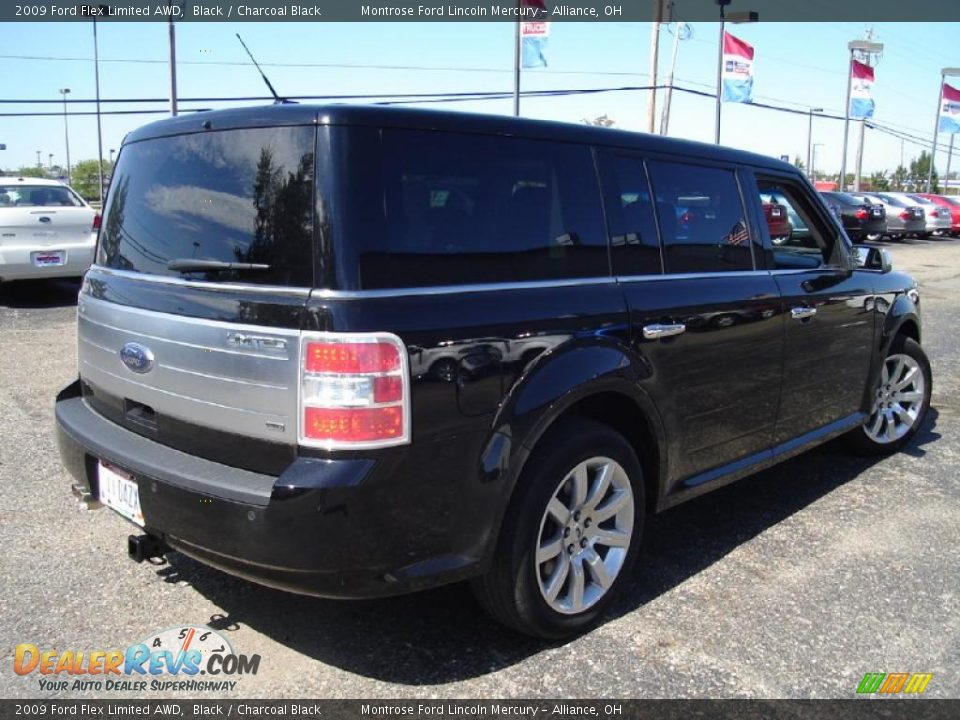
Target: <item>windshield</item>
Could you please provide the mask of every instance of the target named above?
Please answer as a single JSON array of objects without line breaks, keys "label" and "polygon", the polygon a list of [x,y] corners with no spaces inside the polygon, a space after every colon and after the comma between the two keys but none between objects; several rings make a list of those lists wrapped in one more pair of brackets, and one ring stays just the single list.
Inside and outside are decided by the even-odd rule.
[{"label": "windshield", "polygon": [[[313,193],[315,129],[308,127],[285,127],[200,133],[144,140],[124,147],[114,171],[100,236],[97,263],[105,267],[195,280],[224,281],[295,286],[312,286]],[[258,269],[174,270],[167,267],[172,260],[266,265]]]},{"label": "windshield", "polygon": [[83,207],[83,202],[68,188],[64,186],[38,185],[19,185],[0,185],[0,207]]}]

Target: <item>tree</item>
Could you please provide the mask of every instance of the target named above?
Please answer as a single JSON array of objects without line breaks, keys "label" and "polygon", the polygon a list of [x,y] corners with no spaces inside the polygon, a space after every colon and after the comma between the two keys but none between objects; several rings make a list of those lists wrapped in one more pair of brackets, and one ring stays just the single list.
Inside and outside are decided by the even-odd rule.
[{"label": "tree", "polygon": [[[931,155],[926,151],[922,151],[918,158],[911,160],[910,165],[910,175],[916,185],[920,187],[915,189],[925,188],[927,178],[930,172],[931,162]],[[938,175],[934,166],[932,177],[932,186],[931,191],[934,193],[940,193]]]},{"label": "tree", "polygon": [[[96,159],[79,161],[72,167],[71,178],[71,185],[86,201],[99,200],[98,183],[98,171]],[[106,181],[112,171],[112,164],[108,161],[103,161],[103,175]]]},{"label": "tree", "polygon": [[806,167],[804,162],[799,155],[795,155],[793,163],[800,171],[805,171]]},{"label": "tree", "polygon": [[46,172],[43,168],[35,166],[23,166],[13,173],[19,177],[43,178],[47,176]]},{"label": "tree", "polygon": [[885,191],[890,189],[890,186],[886,171],[878,171],[873,173],[872,173],[869,179],[869,184],[871,189]]},{"label": "tree", "polygon": [[909,175],[909,171],[903,165],[899,165],[891,174],[888,184],[898,191],[904,191]]}]

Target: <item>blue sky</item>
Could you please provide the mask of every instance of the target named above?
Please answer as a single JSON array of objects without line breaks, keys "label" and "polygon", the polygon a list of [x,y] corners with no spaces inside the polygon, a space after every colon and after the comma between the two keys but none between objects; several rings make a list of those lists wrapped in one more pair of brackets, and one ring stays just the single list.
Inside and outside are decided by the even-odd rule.
[{"label": "blue sky", "polygon": [[[510,23],[185,23],[177,26],[180,97],[266,94],[254,67],[234,64],[248,62],[233,33],[240,32],[281,94],[324,94],[511,90],[513,29]],[[864,23],[766,23],[730,27],[732,32],[755,46],[755,100],[802,108],[814,106],[842,114],[849,40],[864,37]],[[877,121],[925,137],[932,135],[940,68],[960,65],[957,23],[882,23],[874,25],[875,39],[886,44],[874,91]],[[648,83],[649,23],[554,23],[548,52],[549,68],[524,71],[523,89],[561,89],[642,85]],[[58,88],[70,86],[72,99],[94,97],[92,29],[90,23],[0,23],[0,59],[4,64],[4,99],[58,99]],[[164,23],[99,23],[101,97],[168,97],[167,28]],[[771,155],[806,156],[807,117],[725,103],[722,143]],[[617,93],[523,100],[522,115],[571,121],[606,114],[622,129],[643,129],[648,92]],[[57,118],[0,118],[1,167],[36,164],[36,150],[41,150],[44,164],[52,152],[56,164],[64,161],[63,119]],[[681,45],[677,69],[677,84],[710,92],[715,82],[718,24],[693,23],[694,37]],[[713,99],[674,93],[670,135],[704,141],[713,140]],[[839,169],[843,122],[823,119],[813,122],[819,169]],[[901,161],[901,141],[868,130],[863,170],[892,169]],[[94,118],[70,118],[71,160],[96,157],[96,139]],[[104,152],[119,147],[124,133],[161,115],[103,117]],[[433,105],[463,111],[510,113],[510,99]],[[661,33],[661,83],[666,72],[672,34]],[[60,110],[63,106],[2,106],[2,111]],[[908,142],[902,147],[907,161],[922,149]],[[850,169],[854,158],[855,136],[851,132]],[[25,59],[16,56],[43,56],[74,59]],[[394,70],[367,66],[408,66]],[[324,64],[354,67],[317,67]]]}]

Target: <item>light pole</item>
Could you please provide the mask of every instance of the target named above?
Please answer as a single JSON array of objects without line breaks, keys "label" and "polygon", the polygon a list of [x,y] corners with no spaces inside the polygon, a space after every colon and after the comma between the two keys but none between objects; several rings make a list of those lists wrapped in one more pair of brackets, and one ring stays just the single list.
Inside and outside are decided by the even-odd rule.
[{"label": "light pole", "polygon": [[843,138],[840,180],[838,190],[845,191],[845,183],[847,162],[848,140],[853,72],[856,51],[866,55],[867,59],[873,54],[881,54],[883,49],[883,44],[867,40],[863,41],[853,41],[847,44],[850,55],[848,67],[848,77],[845,110],[844,134]]},{"label": "light pole", "polygon": [[53,166],[52,161],[53,157],[53,153],[49,153],[48,156],[48,170],[51,174],[52,176]]},{"label": "light pole", "polygon": [[947,77],[960,75],[960,68],[943,68],[941,71],[941,78],[935,122],[933,142],[931,148],[928,176],[926,182],[926,192],[930,193],[932,190],[932,182],[934,167],[934,161],[939,130],[939,119],[943,102],[943,88]]},{"label": "light pole", "polygon": [[42,169],[42,165],[41,156],[42,152],[41,150],[37,150],[36,152],[37,156],[37,167],[41,169]]},{"label": "light pole", "polygon": [[63,98],[63,113],[64,121],[65,143],[65,151],[67,167],[67,183],[71,184],[72,180],[71,171],[69,144],[68,119],[67,116],[67,95],[71,92],[69,88],[61,88],[59,91]]},{"label": "light pole", "polygon": [[816,183],[815,174],[815,169],[817,149],[818,147],[822,147],[825,143],[813,143],[812,148],[809,172],[810,181]]},{"label": "light pole", "polygon": [[109,152],[109,160],[112,167],[114,160],[115,149],[110,147]]},{"label": "light pole", "polygon": [[807,166],[808,174],[812,173],[812,166],[813,162],[812,157],[812,135],[813,119],[814,113],[818,113],[823,112],[823,108],[817,108],[809,107],[807,154]]},{"label": "light pole", "polygon": [[727,5],[731,4],[732,0],[714,0],[720,10],[720,25],[716,83],[715,132],[715,143],[720,145],[722,92],[722,82],[725,27],[726,22],[737,23],[747,23],[758,22],[759,14],[753,11],[744,11],[726,14],[725,9]]}]

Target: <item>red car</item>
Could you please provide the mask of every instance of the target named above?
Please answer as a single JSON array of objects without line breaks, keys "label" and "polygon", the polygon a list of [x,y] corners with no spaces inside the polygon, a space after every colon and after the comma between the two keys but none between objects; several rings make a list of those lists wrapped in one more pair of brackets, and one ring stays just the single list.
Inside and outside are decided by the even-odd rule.
[{"label": "red car", "polygon": [[960,200],[956,197],[949,197],[940,195],[925,193],[917,193],[918,195],[927,199],[942,207],[946,207],[950,210],[951,216],[951,234],[955,236],[960,235]]},{"label": "red car", "polygon": [[774,241],[784,241],[790,238],[791,232],[791,228],[786,208],[781,204],[774,202],[762,202],[765,219],[768,226],[770,238]]}]

